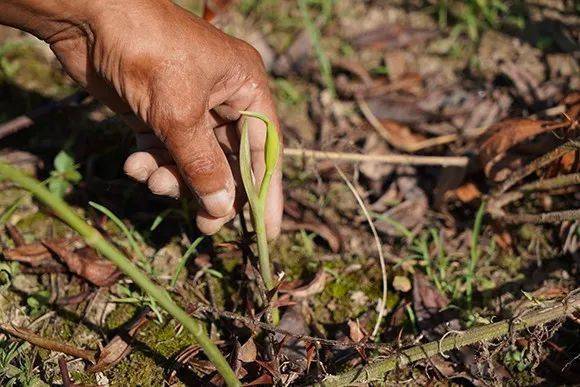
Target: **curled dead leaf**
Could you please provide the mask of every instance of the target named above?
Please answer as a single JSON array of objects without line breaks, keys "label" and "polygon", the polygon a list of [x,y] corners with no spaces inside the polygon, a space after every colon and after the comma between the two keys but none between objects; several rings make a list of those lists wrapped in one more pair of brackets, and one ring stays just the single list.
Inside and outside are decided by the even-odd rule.
[{"label": "curled dead leaf", "polygon": [[280,293],[284,293],[289,295],[296,299],[303,299],[322,292],[324,290],[326,282],[328,276],[324,270],[325,269],[320,269],[316,274],[314,278],[311,282],[306,285],[297,288],[291,289],[285,289],[281,288],[279,289]]},{"label": "curled dead leaf", "polygon": [[[549,132],[569,126],[567,122],[557,122],[526,119],[507,119],[491,126],[488,131],[488,135],[483,141],[480,148],[480,160],[484,168],[484,172],[491,180],[498,182],[506,179],[513,170],[526,162],[529,155],[540,154],[546,153],[562,141],[555,136],[536,138],[538,135]],[[508,151],[517,146],[519,147],[517,154],[510,155]],[[526,146],[522,149],[524,142]]]},{"label": "curled dead leaf", "polygon": [[101,350],[94,365],[88,368],[89,372],[95,373],[104,371],[112,367],[121,361],[131,352],[132,348],[130,342],[135,335],[149,320],[149,310],[144,310],[137,318],[130,322],[128,327],[123,330],[125,334],[118,334]]},{"label": "curled dead leaf", "polygon": [[121,273],[113,263],[100,257],[92,248],[86,247],[74,250],[68,246],[57,243],[53,241],[44,241],[43,243],[48,249],[56,254],[59,258],[68,268],[71,272],[83,278],[97,286],[109,286],[115,283],[118,279]]}]

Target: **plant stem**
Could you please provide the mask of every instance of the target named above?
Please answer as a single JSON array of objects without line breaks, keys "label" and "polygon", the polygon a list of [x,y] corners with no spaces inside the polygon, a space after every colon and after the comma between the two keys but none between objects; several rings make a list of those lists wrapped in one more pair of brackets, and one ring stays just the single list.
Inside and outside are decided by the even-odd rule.
[{"label": "plant stem", "polygon": [[507,334],[550,322],[564,317],[580,308],[580,296],[575,291],[558,306],[537,310],[529,311],[526,315],[512,319],[490,324],[465,331],[454,333],[437,341],[433,341],[423,345],[414,346],[384,360],[375,362],[366,366],[358,367],[342,374],[325,378],[320,384],[324,386],[340,386],[367,383],[373,381],[383,380],[388,372],[420,360],[455,349],[476,343],[489,341],[498,338]]},{"label": "plant stem", "polygon": [[192,333],[197,343],[202,347],[205,354],[222,376],[227,384],[231,386],[239,386],[240,384],[235,374],[224,357],[205,332],[202,324],[193,318],[174,302],[166,291],[156,285],[115,247],[111,244],[94,228],[89,225],[75,213],[69,205],[61,199],[51,193],[35,179],[28,176],[10,165],[0,162],[0,175],[4,176],[30,192],[39,200],[53,210],[56,215],[82,236],[88,245],[94,248],[113,263],[164,309]]}]

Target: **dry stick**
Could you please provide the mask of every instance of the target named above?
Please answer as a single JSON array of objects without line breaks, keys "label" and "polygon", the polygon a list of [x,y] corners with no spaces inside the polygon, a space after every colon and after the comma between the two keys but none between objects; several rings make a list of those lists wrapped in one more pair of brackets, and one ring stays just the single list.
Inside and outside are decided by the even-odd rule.
[{"label": "dry stick", "polygon": [[33,125],[35,119],[59,109],[70,104],[79,103],[89,95],[86,92],[82,91],[73,94],[58,101],[53,101],[37,108],[24,115],[19,116],[11,120],[0,125],[0,139],[1,139],[17,132]]},{"label": "dry stick", "polygon": [[24,340],[36,346],[49,350],[63,353],[77,358],[81,358],[90,362],[95,363],[95,352],[82,349],[72,346],[50,339],[42,337],[31,331],[23,328],[19,328],[7,323],[2,323],[0,326],[0,330],[1,330],[11,335]]},{"label": "dry stick", "polygon": [[378,252],[381,269],[382,279],[382,302],[373,331],[372,330],[371,338],[375,338],[378,332],[384,315],[386,314],[387,292],[388,287],[386,265],[381,242],[371,217],[359,193],[343,172],[336,164],[335,167],[339,174],[353,194],[359,205],[362,209],[364,214],[373,234]]},{"label": "dry stick", "polygon": [[284,156],[310,158],[316,160],[329,160],[359,162],[373,162],[390,164],[409,165],[430,165],[447,167],[452,166],[464,167],[468,165],[469,159],[465,157],[424,156],[396,154],[378,155],[371,155],[354,153],[332,152],[295,148],[284,148]]},{"label": "dry stick", "polygon": [[372,349],[391,350],[393,349],[392,345],[384,343],[341,342],[336,340],[328,339],[305,335],[296,334],[292,332],[276,327],[273,325],[235,313],[221,310],[202,304],[196,304],[191,308],[207,313],[216,314],[223,318],[239,321],[250,328],[259,328],[269,332],[277,333],[286,336],[302,341],[316,342],[326,346],[338,348],[361,348]]},{"label": "dry stick", "polygon": [[523,316],[512,319],[494,323],[449,335],[438,341],[433,341],[425,344],[412,347],[386,359],[353,369],[347,372],[334,376],[328,376],[319,384],[323,386],[341,386],[383,380],[388,372],[411,363],[458,348],[477,343],[493,340],[510,333],[515,332],[538,325],[544,324],[564,317],[574,312],[580,308],[580,295],[575,291],[558,306],[532,311]]},{"label": "dry stick", "polygon": [[509,178],[501,185],[498,192],[500,193],[504,193],[518,182],[535,171],[545,166],[554,160],[557,159],[565,154],[578,148],[579,147],[577,142],[580,138],[575,138],[577,139],[571,140],[527,164],[527,165],[511,174]]},{"label": "dry stick", "polygon": [[570,174],[563,175],[548,179],[540,180],[520,186],[517,190],[526,192],[544,190],[548,190],[566,187],[572,185],[576,185],[580,184],[580,173],[576,173]]},{"label": "dry stick", "polygon": [[580,209],[574,209],[572,210],[558,211],[554,212],[550,212],[538,214],[516,214],[506,213],[498,217],[508,223],[520,224],[518,223],[560,223],[564,221],[571,220],[580,220]]}]

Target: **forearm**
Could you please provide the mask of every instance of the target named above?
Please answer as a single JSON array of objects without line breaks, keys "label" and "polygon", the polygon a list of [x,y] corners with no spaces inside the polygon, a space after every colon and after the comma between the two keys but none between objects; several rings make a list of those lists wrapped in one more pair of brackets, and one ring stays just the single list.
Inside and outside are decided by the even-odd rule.
[{"label": "forearm", "polygon": [[94,3],[98,3],[98,0],[90,0],[86,1],[78,0],[2,0],[0,3],[0,24],[3,24],[24,30],[44,40],[50,40],[55,36],[66,31],[76,30],[80,31],[87,25],[94,8]]}]

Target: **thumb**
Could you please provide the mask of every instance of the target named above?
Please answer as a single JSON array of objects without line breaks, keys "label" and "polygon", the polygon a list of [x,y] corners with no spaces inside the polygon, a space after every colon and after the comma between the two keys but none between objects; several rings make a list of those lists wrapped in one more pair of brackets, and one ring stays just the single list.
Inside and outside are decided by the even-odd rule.
[{"label": "thumb", "polygon": [[165,144],[173,158],[185,182],[199,198],[203,206],[209,214],[215,217],[224,217],[231,213],[235,198],[235,186],[232,173],[226,157],[217,140],[211,128],[203,126],[171,131],[166,135]]}]

